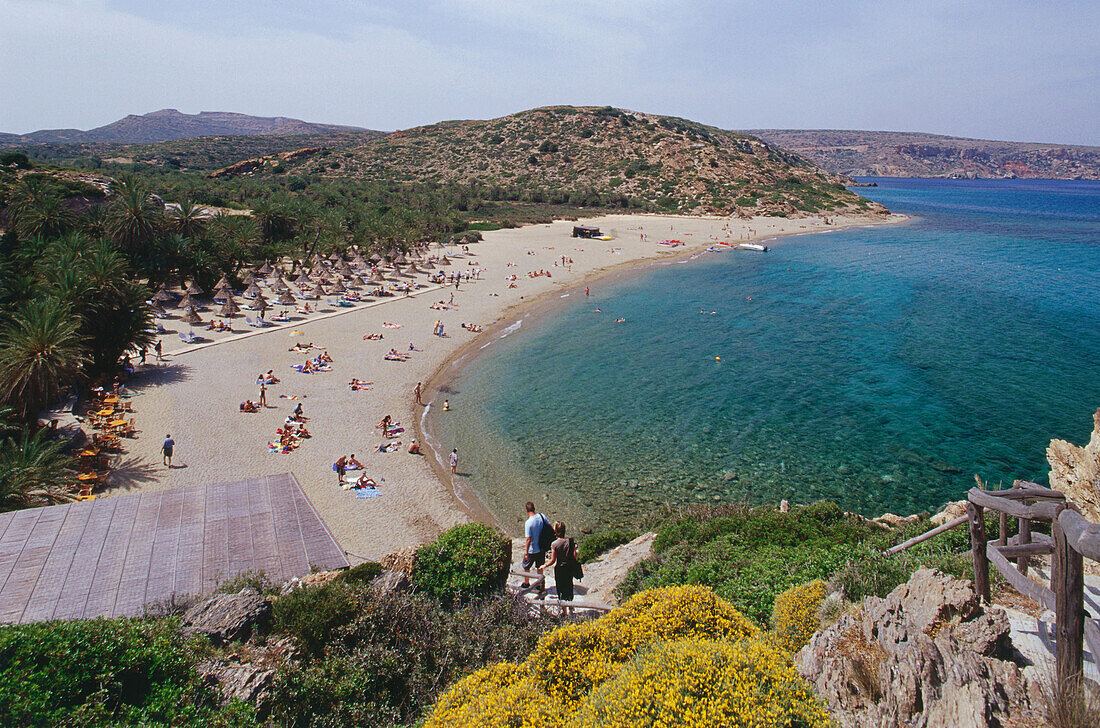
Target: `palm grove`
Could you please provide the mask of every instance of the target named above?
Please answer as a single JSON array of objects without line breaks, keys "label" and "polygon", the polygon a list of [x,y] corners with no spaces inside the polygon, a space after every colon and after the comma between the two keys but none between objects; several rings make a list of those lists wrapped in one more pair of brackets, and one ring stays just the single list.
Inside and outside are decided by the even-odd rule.
[{"label": "palm grove", "polygon": [[[281,261],[292,270],[313,256],[356,246],[361,251],[407,247],[423,240],[441,239],[467,227],[459,210],[467,202],[437,191],[379,185],[292,182],[271,184],[240,180],[216,182],[196,177],[123,174],[99,187],[64,171],[33,169],[22,154],[0,155],[0,365],[0,511],[64,501],[72,478],[71,458],[63,452],[64,444],[38,425],[39,412],[71,393],[78,396],[96,382],[109,382],[121,371],[125,358],[150,348],[154,342],[152,311],[147,302],[155,286],[193,280],[208,291],[223,273],[237,283],[247,266],[263,260]],[[251,214],[228,210],[212,215],[207,205],[219,203],[250,209]],[[161,194],[179,201],[167,204],[152,191],[151,179]]]}]

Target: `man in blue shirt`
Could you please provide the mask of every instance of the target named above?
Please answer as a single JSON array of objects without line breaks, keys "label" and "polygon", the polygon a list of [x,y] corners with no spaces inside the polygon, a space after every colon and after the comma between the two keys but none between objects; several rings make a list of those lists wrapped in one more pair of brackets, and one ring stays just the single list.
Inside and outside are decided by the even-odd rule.
[{"label": "man in blue shirt", "polygon": [[[525,548],[522,563],[522,567],[525,572],[529,572],[544,563],[545,557],[545,550],[543,546],[543,531],[550,528],[548,521],[542,514],[537,514],[533,502],[528,501],[525,506],[527,517],[525,523]],[[529,577],[524,577],[523,587],[529,587]]]}]

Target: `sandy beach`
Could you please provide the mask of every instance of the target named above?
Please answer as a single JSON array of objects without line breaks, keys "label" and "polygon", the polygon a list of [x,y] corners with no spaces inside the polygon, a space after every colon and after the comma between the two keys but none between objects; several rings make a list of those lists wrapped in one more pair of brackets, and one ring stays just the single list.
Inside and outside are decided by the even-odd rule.
[{"label": "sandy beach", "polygon": [[[751,219],[612,215],[586,221],[614,238],[609,241],[571,238],[572,221],[487,232],[465,257],[457,246],[430,250],[453,259],[446,272],[484,269],[479,280],[443,288],[432,285],[413,293],[340,309],[322,304],[320,313],[293,317],[289,323],[261,330],[247,327],[242,316],[234,319],[232,334],[194,330],[208,338],[209,344],[183,345],[175,332],[190,328],[174,317],[161,322],[170,332],[162,338],[167,361],[154,367],[152,355],[131,381],[138,439],[129,441],[105,495],[149,491],[292,471],[335,537],[354,559],[376,559],[397,549],[422,544],[446,528],[469,519],[487,517],[460,487],[427,449],[423,458],[405,452],[424,410],[412,400],[416,382],[430,382],[437,371],[537,300],[588,281],[595,287],[602,274],[651,259],[690,255],[720,241],[735,243],[851,226],[898,222],[907,218],[833,217],[827,228],[821,218]],[[333,461],[352,452],[365,466],[365,472],[378,483],[378,497],[362,498],[338,486]],[[272,454],[267,447],[288,414],[301,401],[312,436],[291,454]],[[308,355],[288,351],[297,341],[325,348],[333,360],[332,371],[306,375],[291,369]],[[267,388],[267,407],[252,415],[238,411],[241,401],[258,399],[257,376],[271,368],[282,381]],[[376,425],[387,414],[404,429],[397,452],[377,453],[382,437]],[[163,466],[159,445],[169,432],[177,444],[172,469]],[[411,354],[406,362],[386,361],[382,356],[392,348]],[[440,407],[443,396],[427,388],[423,401]],[[347,385],[352,378],[374,383],[366,390],[354,391]],[[455,305],[448,310],[430,309],[430,304],[449,301],[453,292]],[[461,323],[474,323],[485,329],[479,334],[463,330]],[[657,244],[670,238],[684,242],[673,249]],[[442,321],[445,336],[432,335],[434,322]],[[527,278],[528,271],[546,270],[552,275]],[[383,340],[363,340],[370,333],[383,334]]]}]

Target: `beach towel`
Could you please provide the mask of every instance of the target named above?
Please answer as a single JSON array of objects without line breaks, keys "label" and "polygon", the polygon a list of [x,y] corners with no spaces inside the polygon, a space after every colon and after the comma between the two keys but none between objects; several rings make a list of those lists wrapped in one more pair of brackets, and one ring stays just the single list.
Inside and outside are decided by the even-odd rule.
[{"label": "beach towel", "polygon": [[376,489],[370,488],[365,488],[361,489],[356,489],[356,498],[373,498],[378,497],[382,494]]},{"label": "beach towel", "polygon": [[289,395],[283,394],[278,396],[279,398],[293,400],[304,399],[305,397],[303,394],[302,396],[296,395]]}]

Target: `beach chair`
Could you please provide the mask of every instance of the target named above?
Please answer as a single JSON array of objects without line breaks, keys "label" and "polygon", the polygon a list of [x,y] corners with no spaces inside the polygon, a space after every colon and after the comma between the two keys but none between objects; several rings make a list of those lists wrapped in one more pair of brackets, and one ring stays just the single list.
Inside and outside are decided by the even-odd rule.
[{"label": "beach chair", "polygon": [[156,324],[156,333],[161,334],[167,334],[168,332],[162,324],[158,321]]},{"label": "beach chair", "polygon": [[245,317],[246,322],[250,327],[257,328],[261,328],[263,324],[256,321],[248,317]]},{"label": "beach chair", "polygon": [[119,436],[134,437],[136,434],[136,423],[134,418],[130,418],[123,426],[118,429],[117,434]]}]

